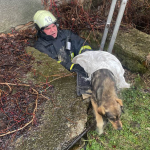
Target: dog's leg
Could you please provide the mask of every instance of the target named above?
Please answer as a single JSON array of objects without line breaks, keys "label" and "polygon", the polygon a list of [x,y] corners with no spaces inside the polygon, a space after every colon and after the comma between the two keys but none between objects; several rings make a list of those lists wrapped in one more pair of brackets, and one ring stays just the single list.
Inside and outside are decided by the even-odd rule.
[{"label": "dog's leg", "polygon": [[103,129],[104,123],[102,117],[102,116],[97,113],[96,115],[97,129],[98,134],[101,135],[103,133]]},{"label": "dog's leg", "polygon": [[103,132],[103,128],[104,124],[102,117],[98,112],[97,110],[98,108],[97,104],[95,103],[93,99],[91,99],[91,101],[93,108],[96,120],[97,124],[97,131],[100,136]]}]

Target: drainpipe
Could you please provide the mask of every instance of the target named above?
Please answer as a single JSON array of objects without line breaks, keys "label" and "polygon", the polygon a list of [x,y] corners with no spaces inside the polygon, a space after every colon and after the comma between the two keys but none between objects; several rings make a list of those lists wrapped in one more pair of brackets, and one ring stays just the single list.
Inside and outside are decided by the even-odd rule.
[{"label": "drainpipe", "polygon": [[[112,35],[110,43],[107,51],[110,53],[112,53],[112,51],[117,35],[121,22],[124,12],[126,5],[128,0],[122,0],[121,4],[117,18],[116,22]],[[116,0],[112,0],[112,2],[109,14],[106,25],[104,32],[104,33],[101,44],[100,49],[101,50],[103,50],[107,36],[108,32],[108,30],[110,26],[111,21],[114,10],[116,4]]]},{"label": "drainpipe", "polygon": [[105,27],[104,34],[101,42],[100,49],[101,50],[103,50],[107,36],[110,25],[114,11],[116,3],[117,0],[112,0],[112,1],[109,13]]}]

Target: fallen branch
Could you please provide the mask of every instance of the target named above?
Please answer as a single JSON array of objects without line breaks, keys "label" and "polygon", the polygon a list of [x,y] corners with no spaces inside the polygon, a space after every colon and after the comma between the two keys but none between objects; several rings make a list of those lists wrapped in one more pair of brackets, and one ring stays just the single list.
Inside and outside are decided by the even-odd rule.
[{"label": "fallen branch", "polygon": [[40,84],[41,85],[47,84],[59,79],[65,77],[75,75],[74,73],[69,73],[71,74],[64,75],[56,78],[46,83]]},{"label": "fallen branch", "polygon": [[2,85],[6,85],[10,88],[9,89],[11,93],[12,89],[9,85],[9,83],[0,83]]}]

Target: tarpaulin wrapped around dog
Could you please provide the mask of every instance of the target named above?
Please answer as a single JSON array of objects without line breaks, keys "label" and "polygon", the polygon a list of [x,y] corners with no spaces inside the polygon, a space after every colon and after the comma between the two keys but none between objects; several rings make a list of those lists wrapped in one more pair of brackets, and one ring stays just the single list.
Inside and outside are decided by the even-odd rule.
[{"label": "tarpaulin wrapped around dog", "polygon": [[107,69],[111,71],[114,75],[116,82],[117,88],[128,88],[131,86],[125,81],[124,74],[124,70],[119,60],[113,55],[107,52],[103,51],[87,51],[73,58],[72,62],[75,64],[80,64],[88,74],[90,80],[91,78],[91,74],[100,69]]}]

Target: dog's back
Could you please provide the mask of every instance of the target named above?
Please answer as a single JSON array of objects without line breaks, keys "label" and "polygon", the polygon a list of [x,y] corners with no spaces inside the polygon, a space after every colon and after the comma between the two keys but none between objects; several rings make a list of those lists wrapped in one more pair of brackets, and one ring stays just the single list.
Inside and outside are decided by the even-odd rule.
[{"label": "dog's back", "polygon": [[92,92],[92,97],[95,102],[99,107],[104,100],[105,102],[106,103],[109,98],[110,100],[110,97],[116,97],[116,87],[115,83],[114,76],[111,71],[110,71],[107,69],[100,69],[93,73],[91,80]]}]

